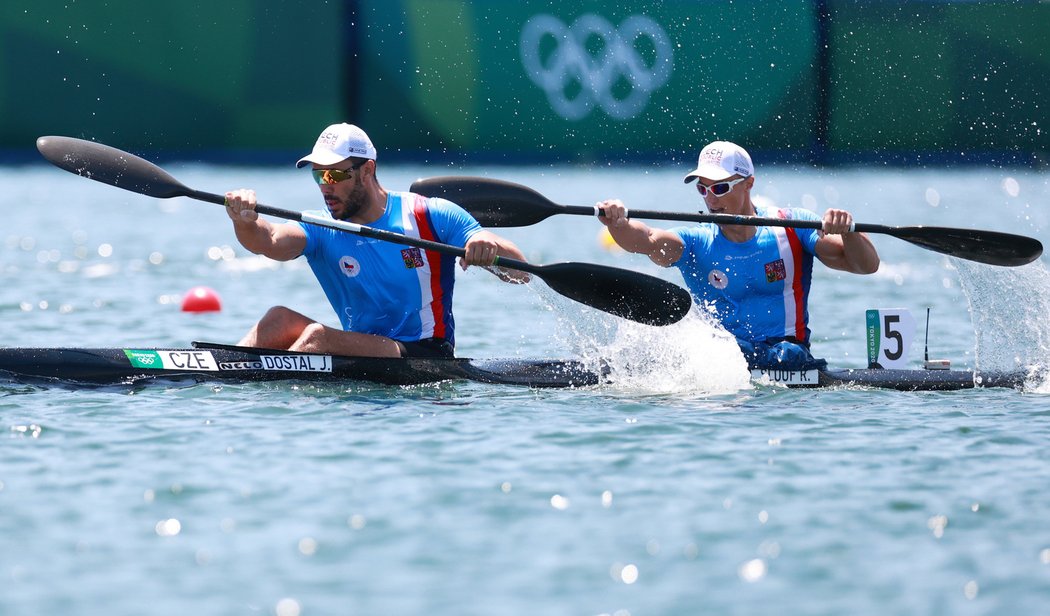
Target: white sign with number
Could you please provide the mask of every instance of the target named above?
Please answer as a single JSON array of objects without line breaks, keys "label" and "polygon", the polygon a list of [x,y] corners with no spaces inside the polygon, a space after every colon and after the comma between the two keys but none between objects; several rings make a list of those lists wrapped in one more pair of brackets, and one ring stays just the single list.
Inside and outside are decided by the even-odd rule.
[{"label": "white sign with number", "polygon": [[866,311],[866,336],[869,368],[902,369],[907,368],[908,354],[915,334],[915,322],[910,312],[906,309],[872,309]]}]

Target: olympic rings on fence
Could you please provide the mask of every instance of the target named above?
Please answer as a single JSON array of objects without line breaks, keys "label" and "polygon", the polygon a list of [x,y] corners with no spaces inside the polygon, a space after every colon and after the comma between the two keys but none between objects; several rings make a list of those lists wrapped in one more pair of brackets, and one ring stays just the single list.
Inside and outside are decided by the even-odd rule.
[{"label": "olympic rings on fence", "polygon": [[[611,117],[620,120],[628,120],[638,115],[647,107],[651,94],[669,81],[673,66],[673,50],[669,38],[661,26],[649,17],[637,15],[626,18],[618,29],[604,17],[594,14],[581,15],[569,28],[556,16],[540,14],[531,18],[522,28],[520,40],[521,59],[528,77],[545,92],[552,107],[561,117],[569,121],[584,119],[597,105]],[[647,39],[656,53],[650,66],[634,46],[641,39]],[[599,39],[601,44],[595,56],[588,50],[587,45],[591,36]],[[622,80],[629,84],[627,93],[618,97],[613,88]],[[548,37],[554,41],[553,51],[544,57]]]}]

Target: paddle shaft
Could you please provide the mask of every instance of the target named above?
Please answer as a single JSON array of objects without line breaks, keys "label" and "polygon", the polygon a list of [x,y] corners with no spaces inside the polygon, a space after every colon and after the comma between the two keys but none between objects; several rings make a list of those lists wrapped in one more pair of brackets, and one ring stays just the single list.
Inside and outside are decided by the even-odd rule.
[{"label": "paddle shaft", "polygon": [[[1032,262],[1041,255],[1043,249],[1041,243],[1033,238],[993,231],[921,226],[892,226],[853,222],[850,228],[851,232],[875,233],[889,235],[923,248],[956,257],[999,266],[1018,266]],[[711,214],[642,210],[627,210],[628,217],[636,218],[709,223],[722,225],[763,226],[792,228],[823,229],[823,221],[720,214]],[[560,213],[603,217],[605,212],[596,207],[558,205]]]},{"label": "paddle shaft", "polygon": [[[823,229],[823,221],[788,219],[720,214],[700,214],[664,211],[640,210],[629,209],[627,213],[630,218],[637,218],[692,222],[707,222],[721,225],[772,226],[795,228]],[[912,230],[926,229],[931,230],[943,229],[938,227],[895,227],[876,224],[854,222],[850,231],[885,234],[897,236]],[[594,207],[564,205],[560,213],[596,216],[604,217],[604,211]],[[961,229],[957,231],[970,233],[971,231]]]},{"label": "paddle shaft", "polygon": [[[465,256],[465,249],[451,245],[374,228],[363,225],[275,207],[257,203],[254,209],[257,213],[347,232],[388,242],[417,247],[432,251],[459,257]],[[496,257],[495,265],[534,274],[543,278],[543,266],[532,264],[507,257]],[[184,196],[194,199],[222,205],[226,205],[225,196],[187,188]]]},{"label": "paddle shaft", "polygon": [[[722,225],[764,226],[776,226],[792,228],[803,228],[822,229],[822,221],[801,220],[757,217],[723,214],[698,214],[679,212],[628,209],[627,214],[629,218],[638,218],[693,222],[707,222]],[[600,208],[583,206],[561,205],[559,213],[567,214],[595,216],[604,217],[605,213]],[[879,232],[879,225],[855,223],[851,230],[861,232]]]},{"label": "paddle shaft", "polygon": [[[557,204],[530,188],[515,183],[480,177],[446,176],[419,180],[413,184],[412,191],[429,196],[446,198],[459,204],[475,216],[480,223],[487,226],[525,226],[537,223],[555,214],[602,216],[604,211],[596,207]],[[926,249],[956,257],[999,266],[1018,266],[1032,262],[1042,254],[1042,244],[1035,238],[993,231],[921,226],[889,226],[854,222],[851,231],[886,234]],[[640,210],[628,210],[630,218],[639,218],[749,226],[774,226],[792,228],[823,229],[822,221],[729,215]]]},{"label": "paddle shaft", "polygon": [[[823,229],[823,221],[774,218],[720,214],[700,214],[664,211],[640,210],[631,209],[627,212],[629,217],[636,218],[691,222],[707,222],[722,225],[767,226],[794,228]],[[949,230],[941,227],[896,227],[878,224],[854,222],[849,230],[853,232],[874,233],[900,236],[926,229],[932,231]],[[593,215],[604,216],[604,212],[599,209],[582,206],[561,206],[566,208],[563,213],[582,215]],[[976,233],[969,230],[960,229],[953,230],[966,233]],[[982,232],[989,234],[998,234],[998,232]]]}]

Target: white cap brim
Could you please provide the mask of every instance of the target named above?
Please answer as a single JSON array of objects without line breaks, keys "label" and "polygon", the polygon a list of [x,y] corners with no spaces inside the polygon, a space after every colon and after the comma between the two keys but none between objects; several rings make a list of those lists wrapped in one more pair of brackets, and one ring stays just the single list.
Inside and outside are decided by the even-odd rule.
[{"label": "white cap brim", "polygon": [[319,164],[325,166],[336,164],[346,159],[338,154],[329,150],[315,150],[297,161],[296,166],[298,169],[309,163]]},{"label": "white cap brim", "polygon": [[726,179],[734,175],[719,165],[707,164],[702,164],[684,177],[684,182],[689,183],[698,178],[701,177],[714,181],[718,181]]}]

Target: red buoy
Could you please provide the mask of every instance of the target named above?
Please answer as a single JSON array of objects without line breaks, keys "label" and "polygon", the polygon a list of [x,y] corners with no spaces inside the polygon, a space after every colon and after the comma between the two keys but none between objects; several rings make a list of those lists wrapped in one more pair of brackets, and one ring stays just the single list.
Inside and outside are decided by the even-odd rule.
[{"label": "red buoy", "polygon": [[185,312],[216,312],[221,310],[221,302],[219,296],[213,289],[203,286],[198,286],[189,290],[185,295],[182,303],[181,310]]}]

